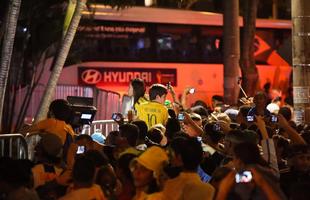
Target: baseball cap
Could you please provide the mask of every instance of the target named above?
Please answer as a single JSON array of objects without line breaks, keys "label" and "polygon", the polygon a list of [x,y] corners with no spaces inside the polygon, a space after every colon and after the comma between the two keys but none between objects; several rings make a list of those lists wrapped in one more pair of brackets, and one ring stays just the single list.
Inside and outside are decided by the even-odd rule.
[{"label": "baseball cap", "polygon": [[164,166],[168,163],[168,156],[166,152],[161,148],[157,146],[153,146],[149,148],[144,152],[137,158],[136,159],[137,162],[145,167],[150,170],[154,172],[155,179],[156,177],[157,179],[159,175]]}]

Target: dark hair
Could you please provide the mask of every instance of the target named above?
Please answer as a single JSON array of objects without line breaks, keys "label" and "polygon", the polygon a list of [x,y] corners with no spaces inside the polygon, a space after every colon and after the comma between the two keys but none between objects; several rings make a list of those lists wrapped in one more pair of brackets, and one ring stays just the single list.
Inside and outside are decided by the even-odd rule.
[{"label": "dark hair", "polygon": [[67,100],[63,99],[57,99],[52,102],[51,103],[49,107],[49,115],[53,115],[56,119],[64,121],[68,123],[70,120],[72,112],[71,110],[71,106],[69,102]]},{"label": "dark hair", "polygon": [[31,161],[27,160],[15,160],[11,158],[3,157],[4,158],[0,158],[0,179],[8,184],[13,187],[17,188],[21,186],[29,187],[31,184],[31,180],[32,174],[31,169],[32,165]]},{"label": "dark hair", "polygon": [[218,124],[216,122],[213,122],[205,124],[204,129],[204,133],[210,138],[212,142],[216,144],[225,136],[223,132],[219,130],[217,130],[217,128]]},{"label": "dark hair", "polygon": [[195,113],[201,115],[199,116],[206,118],[204,117],[208,117],[209,114],[207,109],[204,107],[200,105],[196,105],[198,106],[195,106],[189,109],[191,110],[191,111]]},{"label": "dark hair", "polygon": [[96,184],[100,185],[102,190],[109,200],[111,197],[115,197],[115,189],[117,185],[117,178],[113,170],[112,170],[110,165],[105,165],[100,167],[96,175]]},{"label": "dark hair", "polygon": [[246,142],[238,144],[234,147],[234,153],[236,157],[237,158],[241,160],[245,165],[258,164],[259,164],[263,166],[268,166],[268,163],[261,157],[259,149],[257,145],[252,143]]},{"label": "dark hair", "polygon": [[97,150],[88,150],[87,152],[86,150],[85,156],[87,159],[92,160],[95,165],[95,167],[100,167],[106,165],[110,164],[109,163],[109,159],[106,156],[106,155]]},{"label": "dark hair", "polygon": [[120,125],[119,128],[120,135],[121,137],[125,137],[127,141],[130,146],[135,147],[137,143],[137,141],[139,134],[139,129],[136,125],[132,124],[122,124],[124,125]]},{"label": "dark hair", "polygon": [[156,98],[157,95],[161,97],[164,95],[166,95],[168,93],[167,89],[164,85],[160,84],[154,84],[150,87],[149,92],[150,101],[151,100],[157,99]]},{"label": "dark hair", "polygon": [[282,101],[282,97],[279,96],[275,97],[272,101],[272,103],[281,102]]},{"label": "dark hair", "polygon": [[139,137],[137,137],[141,140],[144,140],[147,133],[148,129],[146,122],[141,120],[136,120],[131,123],[135,125],[138,127],[139,131]]},{"label": "dark hair", "polygon": [[160,191],[160,189],[155,178],[153,178],[149,184],[147,189],[146,193],[149,194],[155,193]]},{"label": "dark hair", "polygon": [[130,167],[129,166],[132,160],[137,157],[136,155],[132,154],[123,154],[123,156],[122,154],[118,160],[117,159],[117,164],[116,164],[119,169],[122,170],[124,177],[125,175],[127,179],[133,182],[133,179],[132,174],[130,170]]},{"label": "dark hair", "polygon": [[212,174],[212,177],[210,181],[211,184],[215,182],[219,182],[227,176],[232,170],[231,168],[227,167],[220,167],[216,168]]},{"label": "dark hair", "polygon": [[204,107],[206,110],[208,107],[208,106],[205,102],[201,100],[198,100],[194,102],[193,107],[200,106]]},{"label": "dark hair", "polygon": [[174,150],[175,154],[179,154],[181,157],[183,164],[183,168],[186,170],[192,171],[196,171],[202,159],[203,153],[203,151],[200,142],[195,138],[186,137],[182,136],[184,137],[177,137],[173,139],[170,146]]},{"label": "dark hair", "polygon": [[74,164],[72,174],[74,182],[75,182],[92,185],[91,184],[93,183],[95,174],[95,165],[93,161],[88,158],[87,158],[84,156],[80,156],[79,158],[78,156]]},{"label": "dark hair", "polygon": [[290,121],[292,117],[291,109],[289,107],[285,106],[284,106],[280,108],[279,113],[279,114],[283,115],[284,118],[288,121]]},{"label": "dark hair", "polygon": [[244,143],[252,143],[256,145],[258,141],[258,136],[256,132],[251,130],[246,129],[244,130],[236,129],[228,132],[225,136],[225,140],[229,140],[231,142],[235,144]]},{"label": "dark hair", "polygon": [[250,112],[251,107],[248,105],[243,105],[239,107],[239,111],[244,118],[246,118],[248,114],[249,110]]},{"label": "dark hair", "polygon": [[224,102],[224,100],[223,96],[217,95],[213,95],[212,98],[212,100],[221,101],[219,102]]},{"label": "dark hair", "polygon": [[151,129],[147,132],[146,139],[145,141],[147,146],[149,147],[155,145],[160,145],[160,143],[163,138],[161,131],[157,128],[153,128]]},{"label": "dark hair", "polygon": [[288,154],[289,146],[290,142],[289,144],[289,140],[284,137],[280,135],[274,135],[272,136],[273,140],[277,140],[276,144],[277,148],[282,148],[283,150],[282,154],[281,155],[282,158],[286,158]]},{"label": "dark hair", "polygon": [[87,140],[89,143],[89,141],[93,141],[93,140],[91,136],[86,134],[80,134],[82,135],[78,135],[75,139],[75,141]]},{"label": "dark hair", "polygon": [[170,141],[175,137],[176,133],[180,131],[181,130],[181,126],[179,120],[175,118],[168,118],[166,125],[166,131],[165,135],[167,136],[168,141]]},{"label": "dark hair", "polygon": [[293,106],[294,105],[293,100],[293,98],[289,96],[290,97],[286,97],[284,100],[285,103],[291,106]]},{"label": "dark hair", "polygon": [[143,80],[138,78],[134,78],[136,79],[131,80],[131,85],[133,89],[134,100],[134,104],[138,102],[139,98],[144,96],[145,94],[146,89],[145,84]]},{"label": "dark hair", "polygon": [[111,131],[106,138],[105,143],[105,145],[114,146],[116,145],[116,139],[119,135],[119,131]]},{"label": "dark hair", "polygon": [[265,91],[268,91],[270,89],[271,85],[271,84],[272,83],[268,82],[266,83],[265,83],[263,87]]},{"label": "dark hair", "polygon": [[175,111],[173,109],[169,108],[168,111],[168,115],[169,113],[170,118],[175,118],[173,119],[177,118]]}]

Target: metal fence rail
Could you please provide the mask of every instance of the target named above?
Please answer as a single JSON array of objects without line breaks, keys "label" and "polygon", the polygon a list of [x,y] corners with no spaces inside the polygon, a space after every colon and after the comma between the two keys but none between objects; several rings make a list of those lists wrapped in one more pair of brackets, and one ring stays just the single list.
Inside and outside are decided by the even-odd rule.
[{"label": "metal fence rail", "polygon": [[106,137],[107,137],[110,132],[113,131],[118,130],[118,124],[113,120],[96,120],[98,121],[93,121],[91,125],[89,126],[84,127],[82,133],[85,134],[91,135],[96,132],[97,134],[98,132],[100,133]]},{"label": "metal fence rail", "polygon": [[[27,136],[25,137],[21,134],[0,134],[0,157],[9,157],[17,159],[28,159],[32,160],[34,157],[34,149],[36,145],[40,139],[40,136],[36,135]],[[91,135],[95,132],[100,133],[106,137],[107,137],[110,132],[113,131],[118,130],[118,124],[113,120],[96,120],[98,121],[93,121],[93,122],[89,127],[89,125],[83,128],[82,134],[86,134]]]},{"label": "metal fence rail", "polygon": [[17,159],[28,159],[28,147],[25,139],[23,135],[19,134],[0,134],[0,157],[9,157]]}]

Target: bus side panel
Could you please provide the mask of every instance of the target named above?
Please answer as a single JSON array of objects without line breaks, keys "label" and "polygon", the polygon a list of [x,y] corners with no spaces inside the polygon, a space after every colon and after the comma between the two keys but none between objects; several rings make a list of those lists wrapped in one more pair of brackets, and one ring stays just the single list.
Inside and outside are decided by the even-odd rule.
[{"label": "bus side panel", "polygon": [[282,95],[286,93],[289,86],[290,77],[291,73],[292,70],[290,66],[279,66],[261,65],[257,65],[259,76],[259,86],[258,84],[259,89],[263,89],[263,86],[268,82],[272,83],[271,84],[271,88],[275,91],[272,91],[275,93],[271,95],[275,96]]},{"label": "bus side panel", "polygon": [[[77,85],[79,83],[78,70],[79,67],[96,68],[100,67],[111,68],[124,68],[133,69],[138,68],[142,70],[147,68],[158,69],[176,69],[177,77],[177,84],[174,88],[177,94],[178,95],[182,94],[184,89],[187,87],[194,87],[197,91],[193,94],[188,96],[188,103],[189,105],[200,99],[210,103],[212,96],[216,94],[219,95],[223,95],[223,86],[224,82],[223,73],[223,65],[219,64],[185,64],[175,63],[171,64],[167,63],[140,63],[118,62],[89,62],[64,68],[59,81],[59,84]],[[259,75],[258,90],[261,90],[266,83],[270,82],[273,89],[279,90],[279,94],[285,92],[288,87],[291,70],[290,66],[257,65]],[[128,90],[128,86],[113,84],[104,85],[104,83],[96,86],[102,89],[119,93],[122,95],[127,93]]]},{"label": "bus side panel", "polygon": [[[78,84],[78,79],[81,77],[78,77],[78,68],[81,67],[96,68],[100,67],[113,68],[127,68],[131,69],[136,68],[145,69],[149,68],[158,69],[176,69],[177,77],[177,84],[174,88],[177,94],[182,94],[183,90],[187,87],[192,87],[196,88],[195,94],[189,95],[188,99],[189,103],[193,103],[195,100],[200,99],[210,102],[211,96],[215,94],[223,95],[223,66],[219,64],[182,64],[176,63],[172,64],[166,63],[140,63],[118,62],[89,62],[87,63],[83,63],[78,65],[74,65],[64,68],[59,81],[60,84]],[[97,86],[100,88],[106,90],[113,91],[117,92],[121,94],[126,94],[128,90],[128,86],[113,84],[106,85],[106,87],[104,83]]]}]

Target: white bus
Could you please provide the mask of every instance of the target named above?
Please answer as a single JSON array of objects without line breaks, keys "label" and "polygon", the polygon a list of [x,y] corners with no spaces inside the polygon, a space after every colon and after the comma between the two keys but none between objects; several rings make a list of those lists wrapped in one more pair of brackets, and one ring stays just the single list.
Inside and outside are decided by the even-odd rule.
[{"label": "white bus", "polygon": [[[209,102],[212,95],[217,94],[223,95],[223,52],[222,48],[223,34],[223,15],[214,13],[169,9],[138,7],[133,7],[118,11],[102,5],[91,6],[96,12],[85,11],[67,61],[67,67],[64,69],[59,84],[90,85],[124,94],[127,90],[130,79],[134,77],[143,78],[148,85],[158,82],[165,84],[171,82],[178,94],[187,86],[196,87],[196,93],[188,98],[190,102],[200,99]],[[290,64],[291,60],[291,22],[286,20],[280,20],[258,19],[255,44],[256,48],[255,56],[260,78],[259,86],[261,87],[268,82],[272,83],[272,87],[285,92],[288,86],[291,70]],[[70,65],[78,60],[79,64]],[[243,22],[240,17],[240,25]]]}]

